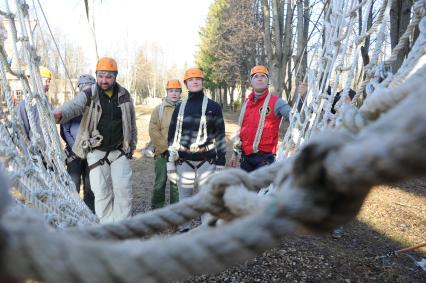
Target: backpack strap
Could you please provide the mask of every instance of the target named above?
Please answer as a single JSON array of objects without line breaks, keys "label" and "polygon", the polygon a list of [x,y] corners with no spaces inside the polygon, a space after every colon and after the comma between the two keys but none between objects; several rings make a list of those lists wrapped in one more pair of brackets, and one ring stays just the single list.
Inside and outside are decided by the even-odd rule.
[{"label": "backpack strap", "polygon": [[86,107],[90,107],[92,99],[93,93],[95,93],[97,91],[96,87],[97,89],[97,85],[96,83],[91,86],[91,87],[84,90],[83,91],[83,92],[86,96],[87,99],[86,103]]}]

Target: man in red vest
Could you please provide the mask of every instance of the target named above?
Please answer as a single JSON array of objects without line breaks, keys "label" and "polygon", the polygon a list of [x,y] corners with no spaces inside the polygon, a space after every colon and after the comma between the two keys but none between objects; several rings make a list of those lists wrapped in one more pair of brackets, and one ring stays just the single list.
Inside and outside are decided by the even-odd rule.
[{"label": "man in red vest", "polygon": [[277,96],[270,93],[268,88],[269,80],[269,72],[265,66],[256,66],[251,69],[250,80],[253,90],[245,101],[242,107],[239,119],[240,129],[239,136],[234,144],[234,153],[230,162],[230,167],[236,167],[237,163],[237,155],[241,153],[240,165],[241,169],[250,172],[255,170],[263,166],[268,165],[274,162],[278,143],[278,135],[280,123],[283,117],[289,121],[291,108],[284,100]]}]

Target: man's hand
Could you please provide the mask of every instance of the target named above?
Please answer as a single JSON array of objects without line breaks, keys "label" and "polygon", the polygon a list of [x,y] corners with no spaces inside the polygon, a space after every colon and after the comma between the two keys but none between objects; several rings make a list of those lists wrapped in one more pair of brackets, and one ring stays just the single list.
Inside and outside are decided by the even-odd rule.
[{"label": "man's hand", "polygon": [[235,168],[237,167],[238,161],[238,157],[236,153],[234,152],[231,157],[229,164],[230,167]]},{"label": "man's hand", "polygon": [[55,123],[59,124],[59,123],[62,119],[62,112],[57,109],[56,108],[53,112],[54,120],[55,118]]}]

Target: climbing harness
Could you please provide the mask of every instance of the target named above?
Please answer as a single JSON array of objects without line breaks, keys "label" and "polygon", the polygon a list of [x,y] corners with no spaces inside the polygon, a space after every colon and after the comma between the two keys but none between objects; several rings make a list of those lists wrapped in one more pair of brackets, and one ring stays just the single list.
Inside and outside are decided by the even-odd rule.
[{"label": "climbing harness", "polygon": [[207,140],[207,123],[206,114],[208,99],[204,94],[202,105],[201,116],[196,141],[190,145],[190,149],[186,149],[179,143],[181,143],[184,114],[187,102],[187,99],[183,100],[178,113],[176,128],[174,136],[173,144],[169,148],[170,157],[169,158],[169,162],[175,162],[179,158],[178,151],[184,151],[194,153],[205,152],[206,150],[210,150],[214,148],[214,144],[210,144],[203,147]]},{"label": "climbing harness", "polygon": [[109,166],[114,162],[123,156],[125,156],[126,155],[124,151],[120,149],[117,149],[121,152],[120,153],[114,160],[110,160],[108,157],[111,151],[107,151],[105,154],[105,156],[96,162],[91,165],[89,165],[89,171],[90,171],[98,167],[99,166],[103,166],[104,164],[108,164]]}]

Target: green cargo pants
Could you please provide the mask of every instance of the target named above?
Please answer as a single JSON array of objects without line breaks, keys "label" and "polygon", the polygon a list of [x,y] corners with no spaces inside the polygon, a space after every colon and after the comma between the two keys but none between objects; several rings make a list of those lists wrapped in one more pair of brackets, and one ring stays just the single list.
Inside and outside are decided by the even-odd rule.
[{"label": "green cargo pants", "polygon": [[[151,201],[151,205],[152,209],[161,208],[164,206],[165,201],[165,197],[167,178],[167,170],[166,166],[167,160],[167,155],[160,155],[155,157],[155,178],[154,189]],[[174,183],[170,182],[170,204],[175,203],[179,201],[179,195],[177,185]]]}]

